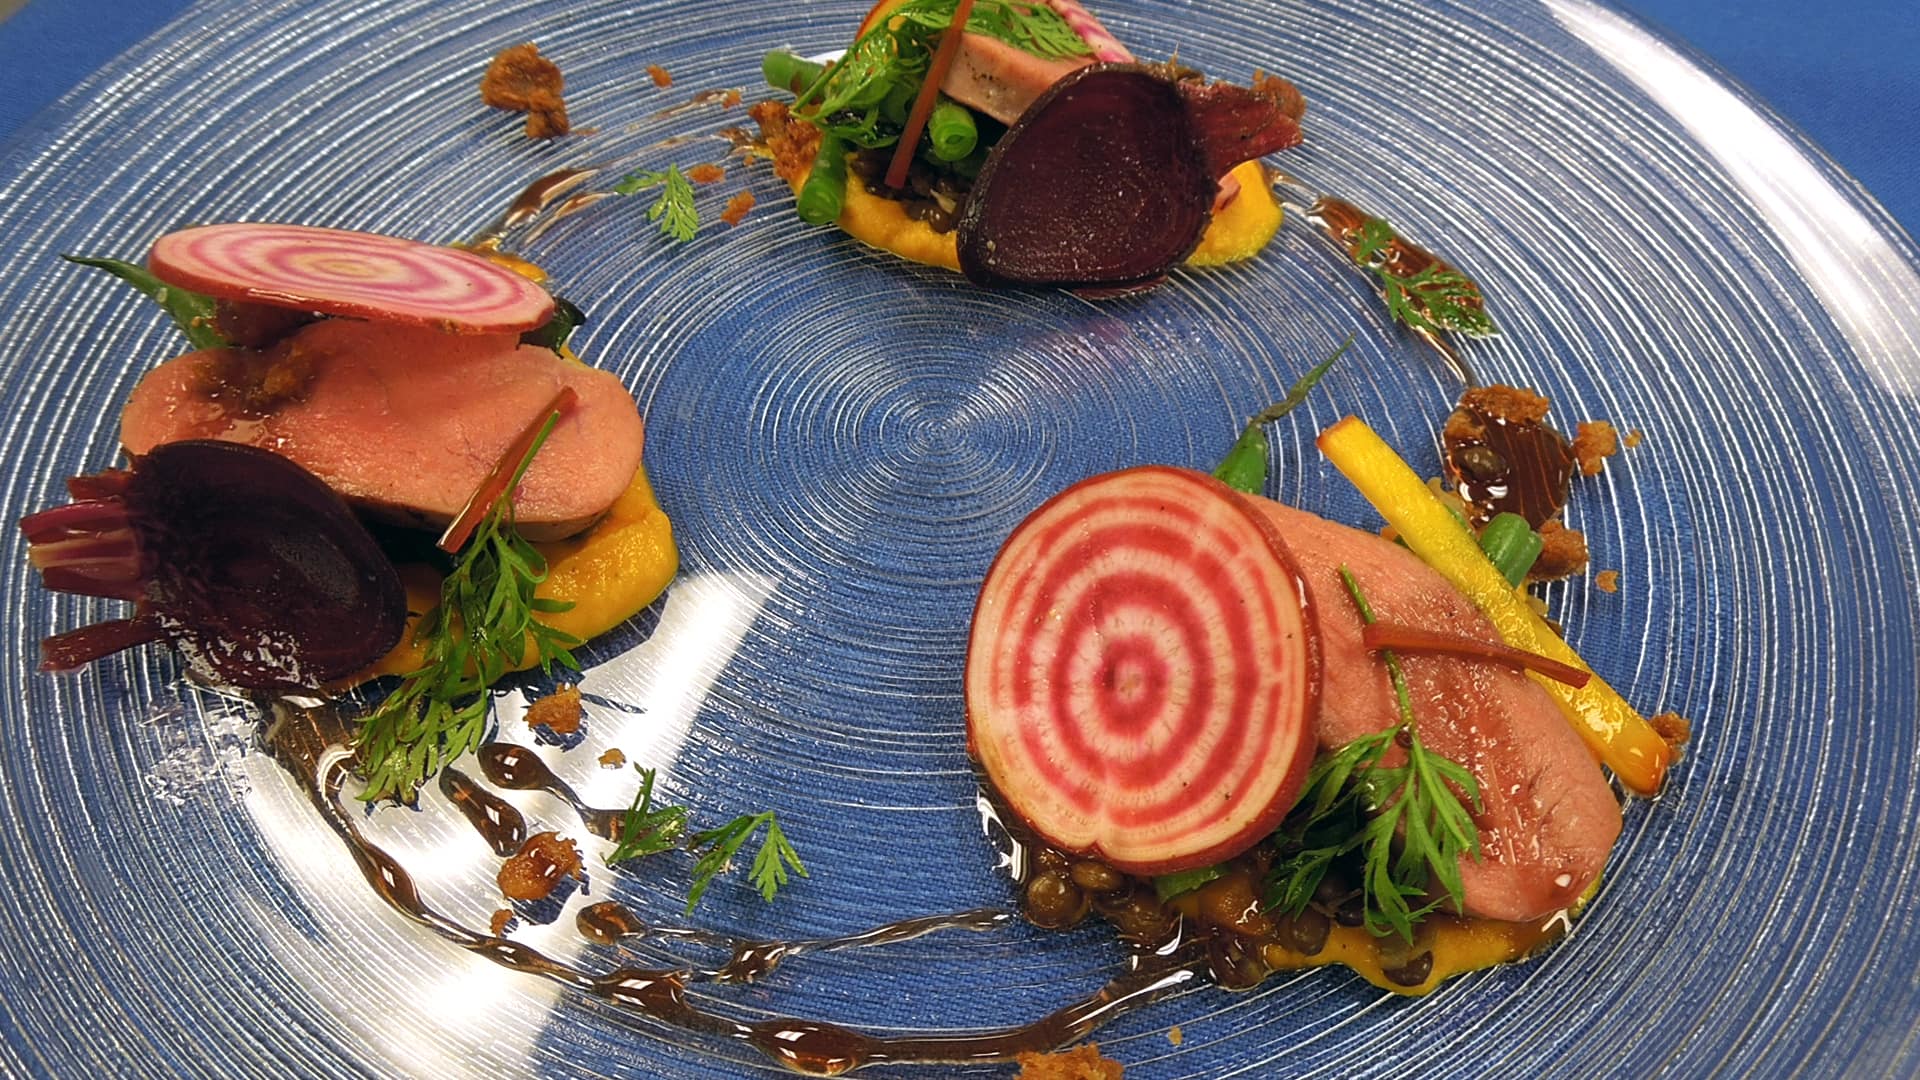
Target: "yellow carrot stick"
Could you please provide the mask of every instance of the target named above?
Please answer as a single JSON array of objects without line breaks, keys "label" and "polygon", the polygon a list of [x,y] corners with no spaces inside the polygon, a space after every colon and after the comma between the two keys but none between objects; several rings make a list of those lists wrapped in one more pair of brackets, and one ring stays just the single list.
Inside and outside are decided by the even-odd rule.
[{"label": "yellow carrot stick", "polygon": [[[1419,477],[1369,426],[1350,415],[1320,433],[1317,447],[1383,516],[1412,550],[1476,604],[1510,646],[1592,670],[1533,610],[1523,589],[1512,586],[1484,555],[1473,537]],[[1613,770],[1627,788],[1642,795],[1657,794],[1673,754],[1670,746],[1637,711],[1597,675],[1580,689],[1532,675],[1560,706],[1564,715],[1600,761]]]}]

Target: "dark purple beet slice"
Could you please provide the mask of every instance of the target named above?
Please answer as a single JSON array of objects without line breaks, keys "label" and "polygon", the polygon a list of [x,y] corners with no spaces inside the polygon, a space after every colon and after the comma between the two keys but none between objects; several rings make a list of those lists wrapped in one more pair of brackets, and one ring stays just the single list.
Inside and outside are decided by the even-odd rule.
[{"label": "dark purple beet slice", "polygon": [[200,675],[242,689],[315,688],[370,665],[398,642],[406,621],[405,591],[393,566],[340,498],[313,475],[285,458],[251,446],[196,439],[161,445],[134,461],[131,471],[114,470],[70,483],[78,501],[21,519],[33,562],[49,589],[138,601],[137,615],[60,634],[43,642],[43,668],[62,671],[145,641],[170,638]]},{"label": "dark purple beet slice", "polygon": [[1242,162],[1297,145],[1303,140],[1299,124],[1276,99],[1230,83],[1202,83],[1196,80],[1183,80],[1178,84],[1187,108],[1192,138],[1206,162],[1206,169],[1216,178],[1224,175]]},{"label": "dark purple beet slice", "polygon": [[1030,107],[993,149],[966,202],[957,231],[960,264],[968,279],[982,285],[1059,285],[1115,294],[1151,287],[1195,248],[1208,225],[1219,178],[1239,162],[1299,142],[1299,126],[1270,99],[1238,87],[1171,80],[1151,68],[1134,64],[1101,64],[1078,69],[1058,81]]},{"label": "dark purple beet slice", "polygon": [[967,278],[982,285],[1049,284],[1122,288],[1155,282],[1192,250],[1204,232],[1216,182],[1192,147],[1183,100],[1173,84],[1136,65],[1093,65],[1067,75],[1036,100],[994,148],[971,191],[957,229],[960,263]]}]

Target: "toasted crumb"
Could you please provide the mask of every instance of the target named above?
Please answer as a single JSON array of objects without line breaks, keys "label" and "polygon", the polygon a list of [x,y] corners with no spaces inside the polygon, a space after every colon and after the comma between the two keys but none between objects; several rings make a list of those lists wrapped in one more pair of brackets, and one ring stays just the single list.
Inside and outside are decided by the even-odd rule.
[{"label": "toasted crumb", "polygon": [[502,895],[509,899],[530,901],[546,898],[564,877],[584,878],[582,858],[574,840],[561,838],[556,832],[548,831],[528,836],[519,853],[506,860],[498,871],[497,880]]},{"label": "toasted crumb", "polygon": [[524,718],[529,727],[545,726],[558,735],[570,735],[578,732],[584,715],[580,692],[577,686],[561,686],[553,693],[531,704]]},{"label": "toasted crumb", "polygon": [[741,191],[729,199],[720,216],[720,220],[731,226],[737,226],[754,206],[756,201],[754,195],[748,191]]},{"label": "toasted crumb", "polygon": [[1551,405],[1548,399],[1530,390],[1502,385],[1491,385],[1470,389],[1463,394],[1460,402],[1462,406],[1510,424],[1538,423],[1544,421]]},{"label": "toasted crumb", "polygon": [[1085,1043],[1070,1050],[1048,1054],[1028,1053],[1017,1054],[1016,1059],[1021,1068],[1015,1080],[1123,1080],[1123,1065],[1101,1056],[1095,1043]]},{"label": "toasted crumb", "polygon": [[610,769],[622,768],[626,764],[627,758],[623,751],[618,748],[610,748],[598,757],[598,762],[603,768]]},{"label": "toasted crumb", "polygon": [[787,105],[769,100],[756,103],[749,108],[749,115],[760,128],[773,161],[776,174],[792,184],[807,171],[816,155],[821,137],[819,129],[808,123],[793,123]]},{"label": "toasted crumb", "polygon": [[1616,593],[1619,588],[1619,570],[1604,570],[1597,573],[1594,580],[1596,587],[1607,593]]},{"label": "toasted crumb", "polygon": [[527,113],[526,132],[531,138],[548,138],[568,134],[570,127],[562,95],[564,79],[557,65],[541,55],[534,43],[526,43],[503,50],[494,57],[480,83],[482,101],[491,107]]},{"label": "toasted crumb", "polygon": [[690,167],[685,174],[690,181],[697,184],[711,184],[723,179],[726,171],[721,166],[711,163],[702,163]]},{"label": "toasted crumb", "polygon": [[673,83],[673,78],[665,68],[656,64],[650,64],[645,69],[655,86],[662,88],[670,87]]},{"label": "toasted crumb", "polygon": [[738,88],[730,89],[722,99],[722,103],[723,107],[736,107],[740,105],[742,101],[742,93]]},{"label": "toasted crumb", "polygon": [[1665,742],[1676,751],[1685,743],[1691,740],[1691,722],[1674,712],[1664,712],[1649,718],[1649,723]]},{"label": "toasted crumb", "polygon": [[1176,1024],[1171,1027],[1167,1033],[1167,1037],[1170,1044],[1177,1047],[1181,1045],[1184,1038],[1182,1030],[1180,1026]]},{"label": "toasted crumb", "polygon": [[1584,534],[1566,527],[1551,519],[1539,529],[1543,542],[1543,548],[1528,575],[1529,579],[1539,581],[1564,579],[1585,569],[1589,556]]},{"label": "toasted crumb", "polygon": [[1644,440],[1644,435],[1642,431],[1638,429],[1631,429],[1625,437],[1625,444],[1628,449],[1637,448]]},{"label": "toasted crumb", "polygon": [[1615,455],[1619,449],[1619,436],[1613,425],[1606,421],[1592,421],[1579,423],[1571,446],[1583,476],[1595,476],[1602,470],[1605,458]]},{"label": "toasted crumb", "polygon": [[495,937],[503,937],[512,921],[515,917],[515,913],[510,909],[502,908],[495,911],[492,916],[489,924],[491,933]]}]

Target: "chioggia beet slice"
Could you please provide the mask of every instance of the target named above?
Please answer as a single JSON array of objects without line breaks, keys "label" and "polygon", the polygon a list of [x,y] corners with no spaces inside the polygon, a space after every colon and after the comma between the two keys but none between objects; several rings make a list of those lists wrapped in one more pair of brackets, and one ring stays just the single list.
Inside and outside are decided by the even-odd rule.
[{"label": "chioggia beet slice", "polygon": [[455,333],[508,333],[535,329],[547,323],[554,309],[554,299],[544,288],[518,273],[471,252],[375,234],[288,224],[229,223],[188,228],[161,236],[149,252],[148,265],[153,274],[169,284],[224,300],[261,304],[332,315],[424,326]]},{"label": "chioggia beet slice", "polygon": [[970,750],[1012,809],[1050,843],[1137,874],[1159,874],[1211,864],[1245,849],[1275,828],[1295,800],[1315,752],[1314,717],[1320,681],[1317,640],[1300,577],[1274,526],[1222,483],[1198,472],[1149,465],[1094,477],[1057,494],[1018,526],[989,570],[975,611],[966,665],[965,692]]},{"label": "chioggia beet slice", "polygon": [[245,689],[317,688],[365,668],[396,645],[405,626],[406,596],[398,574],[371,536],[337,495],[300,466],[267,451],[233,443],[199,440],[163,444],[133,459],[132,468],[73,478],[68,484],[75,501],[21,519],[32,562],[51,590],[137,602],[133,617],[99,623],[45,639],[42,668],[65,671],[134,645],[165,639],[174,642],[195,671],[212,682]]}]

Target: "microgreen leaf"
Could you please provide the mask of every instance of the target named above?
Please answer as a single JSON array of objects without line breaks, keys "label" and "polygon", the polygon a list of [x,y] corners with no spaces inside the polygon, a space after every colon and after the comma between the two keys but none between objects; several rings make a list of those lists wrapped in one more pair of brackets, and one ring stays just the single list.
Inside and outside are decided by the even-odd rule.
[{"label": "microgreen leaf", "polygon": [[697,233],[700,225],[693,187],[675,164],[665,170],[631,173],[614,185],[613,190],[624,196],[655,188],[662,188],[661,193],[649,209],[648,219],[658,223],[661,233],[681,242],[691,241]]},{"label": "microgreen leaf", "polygon": [[103,270],[133,286],[146,296],[158,303],[195,349],[222,348],[229,344],[214,326],[215,302],[211,297],[170,285],[155,276],[143,266],[118,259],[62,255],[66,261]]},{"label": "microgreen leaf", "polygon": [[751,864],[749,879],[769,902],[789,880],[789,868],[803,877],[808,876],[807,870],[779,827],[773,810],[757,814],[743,815],[718,828],[694,834],[688,846],[695,850],[705,849],[695,865],[685,911],[690,914],[715,878],[729,869],[732,860],[752,836],[764,826],[767,832]]}]

